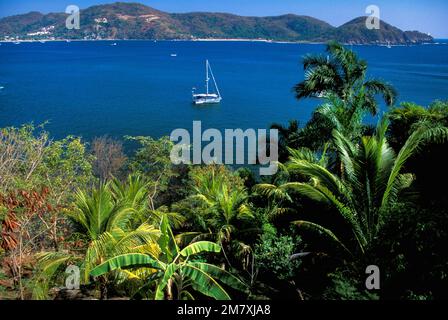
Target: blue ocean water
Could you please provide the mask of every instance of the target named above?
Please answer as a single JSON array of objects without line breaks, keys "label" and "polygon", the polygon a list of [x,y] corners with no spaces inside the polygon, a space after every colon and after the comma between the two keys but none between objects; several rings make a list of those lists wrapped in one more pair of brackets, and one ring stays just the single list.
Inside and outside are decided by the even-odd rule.
[{"label": "blue ocean water", "polygon": [[[291,88],[304,77],[300,58],[307,53],[318,53],[324,51],[324,45],[245,42],[187,42],[117,41],[116,47],[106,41],[94,42],[71,42],[23,43],[19,45],[4,42],[0,47],[0,95],[0,127],[15,126],[32,121],[37,124],[49,121],[46,127],[56,139],[72,134],[88,139],[105,134],[116,137],[127,135],[148,135],[156,137],[170,134],[173,129],[180,128],[191,129],[193,120],[201,120],[204,128],[267,128],[273,122],[285,123],[290,119],[298,119],[303,125],[308,119],[318,100],[296,101]],[[448,42],[443,44],[402,47],[353,46],[353,50],[369,62],[369,76],[379,77],[392,83],[399,91],[401,101],[411,101],[425,105],[436,99],[448,99]],[[202,88],[205,77],[204,59],[209,59],[223,96],[223,101],[220,105],[198,107],[191,104],[191,87]]]}]

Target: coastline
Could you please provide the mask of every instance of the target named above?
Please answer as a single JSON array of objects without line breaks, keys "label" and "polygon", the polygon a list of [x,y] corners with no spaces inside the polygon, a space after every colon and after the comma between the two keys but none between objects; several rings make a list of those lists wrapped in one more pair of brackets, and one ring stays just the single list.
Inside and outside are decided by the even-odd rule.
[{"label": "coastline", "polygon": [[[68,42],[66,43],[75,42],[126,42],[130,41],[137,42],[137,41],[144,42],[243,42],[260,43],[283,44],[296,44],[319,45],[327,44],[323,41],[318,42],[308,41],[280,41],[264,39],[254,39],[234,38],[230,39],[226,38],[216,38],[212,39],[206,38],[200,38],[196,39],[46,39],[36,40],[32,39],[20,40],[0,40],[0,44],[7,43],[35,43],[58,42]],[[393,47],[400,47],[424,45],[448,45],[448,42],[441,42],[436,41],[432,42],[415,43],[403,44],[389,44]],[[387,46],[387,44],[381,43],[343,43],[344,45],[351,46]],[[439,39],[437,40],[448,41],[448,39]]]},{"label": "coastline", "polygon": [[13,40],[0,40],[0,43],[33,43],[38,42],[42,43],[49,42],[102,42],[100,41],[109,42],[137,41],[146,42],[255,42],[266,43],[289,44],[325,44],[326,42],[299,41],[280,41],[265,39],[234,38],[197,38],[195,39],[35,39]]}]

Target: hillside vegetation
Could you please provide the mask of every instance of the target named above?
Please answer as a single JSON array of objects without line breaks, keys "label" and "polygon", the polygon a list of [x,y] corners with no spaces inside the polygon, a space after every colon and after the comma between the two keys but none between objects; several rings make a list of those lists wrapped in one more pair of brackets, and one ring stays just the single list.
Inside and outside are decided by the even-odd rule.
[{"label": "hillside vegetation", "polygon": [[198,38],[231,39],[261,39],[277,41],[298,41],[321,42],[335,40],[346,43],[369,44],[381,43],[406,44],[429,42],[433,41],[431,36],[416,31],[405,32],[382,21],[380,30],[368,30],[365,25],[365,17],[359,17],[339,27],[335,27],[323,21],[310,17],[291,14],[273,17],[246,17],[224,13],[212,13],[202,12],[179,14],[172,14],[160,11],[144,5],[135,3],[116,3],[112,4],[93,6],[81,11],[81,30],[68,30],[65,26],[65,22],[68,15],[63,13],[51,13],[46,15],[36,12],[4,18],[0,20],[0,39],[7,37],[23,39],[158,39],[194,39]]}]

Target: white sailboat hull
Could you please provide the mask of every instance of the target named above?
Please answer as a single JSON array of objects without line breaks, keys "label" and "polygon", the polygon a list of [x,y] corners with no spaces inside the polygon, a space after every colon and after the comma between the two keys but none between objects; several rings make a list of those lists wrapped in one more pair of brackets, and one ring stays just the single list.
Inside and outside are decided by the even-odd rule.
[{"label": "white sailboat hull", "polygon": [[194,104],[199,105],[212,104],[216,104],[220,103],[222,99],[220,98],[216,98],[218,99],[210,99],[198,100],[194,101]]},{"label": "white sailboat hull", "polygon": [[206,104],[213,104],[220,103],[222,99],[221,97],[215,94],[197,94],[193,95],[193,103],[197,105]]}]

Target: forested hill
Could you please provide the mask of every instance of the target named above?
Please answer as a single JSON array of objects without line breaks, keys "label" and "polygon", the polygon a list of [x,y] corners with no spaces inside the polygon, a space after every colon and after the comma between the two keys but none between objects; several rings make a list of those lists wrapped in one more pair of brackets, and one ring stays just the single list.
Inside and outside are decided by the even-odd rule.
[{"label": "forested hill", "polygon": [[429,35],[416,31],[403,31],[382,21],[380,30],[368,30],[365,25],[365,17],[359,17],[339,27],[335,27],[323,21],[310,17],[290,14],[272,17],[246,17],[224,13],[213,13],[201,12],[178,14],[166,13],[138,3],[114,3],[103,5],[93,6],[81,11],[81,28],[77,30],[69,30],[64,26],[68,15],[64,13],[55,13],[45,14],[34,12],[4,18],[0,20],[0,40],[15,39],[79,39],[196,39],[200,38],[215,39],[263,39],[277,41],[297,41],[324,42],[330,40],[337,40],[345,43],[364,44],[386,43],[395,44],[408,44],[432,42],[433,38]]}]

